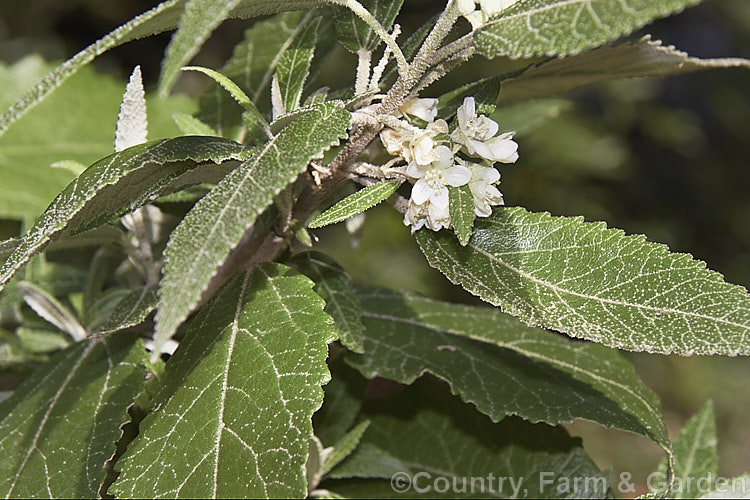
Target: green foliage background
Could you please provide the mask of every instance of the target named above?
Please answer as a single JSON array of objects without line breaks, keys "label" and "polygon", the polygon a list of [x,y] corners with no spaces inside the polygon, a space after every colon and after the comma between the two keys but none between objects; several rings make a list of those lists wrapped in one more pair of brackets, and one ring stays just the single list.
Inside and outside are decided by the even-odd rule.
[{"label": "green foliage background", "polygon": [[[587,220],[603,220],[632,234],[643,233],[679,252],[689,252],[726,276],[727,281],[750,287],[750,163],[745,143],[750,135],[750,92],[750,71],[729,69],[664,79],[615,81],[578,90],[539,106],[541,126],[513,122],[512,112],[501,107],[498,116],[504,129],[517,129],[521,155],[518,164],[502,169],[505,203],[560,215],[584,215]],[[750,434],[745,413],[750,407],[750,359],[684,358],[629,353],[645,383],[656,391],[662,399],[672,436],[709,397],[715,401],[720,457],[720,475],[729,476],[744,472],[750,462]],[[62,60],[125,21],[159,3],[154,0],[122,2],[33,0],[0,3],[0,62],[11,63],[35,51],[49,60]],[[428,267],[397,213],[380,206],[367,214],[368,220],[357,249],[341,225],[317,230],[322,250],[332,254],[358,282],[420,291],[434,297],[471,303],[478,300],[446,282],[438,272]],[[648,27],[648,33],[697,57],[750,57],[750,3],[745,0],[706,0],[702,5]],[[641,438],[579,422],[571,427],[572,433],[595,438],[584,440],[599,466],[632,472],[637,481],[655,468],[661,456],[659,450]],[[148,88],[153,90],[169,33],[122,46],[99,59],[93,66],[123,82],[134,65],[141,63]],[[214,34],[194,62],[209,67],[219,67],[240,39],[246,22],[230,21]],[[437,95],[478,77],[498,74],[480,57],[436,85],[432,92]],[[433,0],[406,0],[403,16],[404,32],[412,32],[427,15],[441,6]],[[351,74],[354,57],[336,46],[341,53],[319,75]],[[195,73],[183,75],[175,91],[190,93],[209,82]],[[0,221],[0,239],[13,236],[20,230],[19,221]],[[12,389],[19,380],[13,375],[0,376],[0,392]]]}]

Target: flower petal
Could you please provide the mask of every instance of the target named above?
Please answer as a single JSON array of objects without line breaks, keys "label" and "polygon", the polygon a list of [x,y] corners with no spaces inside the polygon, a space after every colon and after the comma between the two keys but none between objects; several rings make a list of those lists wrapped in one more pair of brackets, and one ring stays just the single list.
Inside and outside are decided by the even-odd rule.
[{"label": "flower petal", "polygon": [[491,150],[491,156],[484,156],[488,159],[505,163],[514,163],[519,157],[517,153],[518,145],[513,140],[497,137],[483,143]]},{"label": "flower petal", "polygon": [[443,208],[447,209],[449,205],[449,194],[447,189],[443,184],[439,188],[432,190],[432,193],[430,197],[430,203],[438,208]]},{"label": "flower petal", "polygon": [[429,199],[434,196],[432,188],[426,180],[420,178],[414,185],[412,189],[411,196],[411,200],[416,204],[420,205],[424,203]]},{"label": "flower petal", "polygon": [[412,178],[418,179],[424,177],[424,169],[419,166],[416,162],[411,162],[407,167],[406,171],[406,175]]},{"label": "flower petal", "polygon": [[471,170],[464,166],[457,165],[447,169],[443,173],[446,183],[451,186],[456,187],[462,186],[466,184],[471,180],[472,174]]}]

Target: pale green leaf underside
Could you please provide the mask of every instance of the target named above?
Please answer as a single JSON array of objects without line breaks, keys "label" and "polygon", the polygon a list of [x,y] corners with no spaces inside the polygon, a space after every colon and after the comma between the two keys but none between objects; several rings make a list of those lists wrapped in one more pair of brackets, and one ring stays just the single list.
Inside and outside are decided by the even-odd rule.
[{"label": "pale green leaf underside", "polygon": [[365,478],[372,479],[389,479],[395,474],[401,472],[411,472],[410,467],[406,464],[372,444],[368,443],[361,443],[353,454],[348,457],[328,474],[327,477],[333,479]]},{"label": "pale green leaf underside", "polygon": [[272,202],[273,198],[304,171],[311,159],[320,155],[345,137],[351,115],[337,103],[329,102],[301,114],[277,136],[262,147],[248,160],[230,174],[197,203],[173,232],[165,252],[164,278],[161,283],[155,333],[156,351],[175,331],[192,310],[217,270],[256,219]]},{"label": "pale green leaf underside", "polygon": [[182,186],[203,182],[216,181],[227,172],[227,168],[205,163],[219,163],[226,160],[243,158],[243,150],[239,144],[219,138],[195,137],[182,137],[138,145],[105,158],[94,164],[64,189],[25,235],[17,247],[0,269],[0,288],[37,253],[41,251],[52,241],[66,234],[71,234],[104,224],[113,218],[138,208],[154,199],[161,194],[165,194]]},{"label": "pale green leaf underside", "polygon": [[739,67],[750,69],[750,60],[738,58],[701,59],[693,57],[670,46],[664,46],[661,41],[651,40],[650,36],[646,36],[637,41],[602,47],[566,58],[557,58],[528,68],[515,77],[503,81],[501,97],[502,102],[510,102],[537,98],[563,93],[574,88],[606,80],[639,77],[662,77],[712,69]]},{"label": "pale green leaf underside", "polygon": [[750,296],[743,287],[726,283],[721,275],[706,268],[704,263],[687,254],[670,253],[666,246],[647,241],[643,235],[627,236],[620,230],[606,228],[604,223],[584,222],[582,218],[553,217],[545,213],[530,213],[519,207],[496,209],[492,216],[479,222],[468,245],[461,248],[448,232],[419,231],[417,239],[430,264],[445,274],[451,281],[531,325],[540,326],[622,349],[658,353],[744,355],[750,354]]},{"label": "pale green leaf underside", "polygon": [[313,219],[308,226],[310,228],[318,228],[343,221],[379,204],[393,194],[403,182],[395,179],[378,183],[364,188],[349,196]]},{"label": "pale green leaf underside", "polygon": [[214,130],[208,125],[199,119],[191,115],[184,113],[176,113],[172,115],[177,126],[184,135],[218,136],[218,132]]},{"label": "pale green leaf underside", "polygon": [[321,474],[325,475],[351,454],[358,446],[363,435],[369,426],[369,421],[364,421],[359,424],[336,443],[327,458],[321,470]]},{"label": "pale green leaf underside", "polygon": [[326,255],[318,252],[303,252],[293,257],[291,264],[300,271],[316,282],[316,290],[326,302],[325,311],[332,316],[342,344],[352,351],[360,353],[364,352],[363,338],[364,330],[361,305],[356,295],[350,278],[342,268],[332,259]]},{"label": "pale green leaf underside", "polygon": [[324,400],[322,386],[330,377],[326,364],[327,344],[335,338],[330,319],[323,311],[323,301],[311,290],[312,282],[282,265],[262,265],[252,275],[242,274],[230,281],[208,305],[199,312],[167,367],[162,388],[154,397],[156,408],[140,425],[140,434],[117,465],[122,473],[109,492],[119,497],[256,498],[304,497],[306,493],[305,465],[312,429],[311,416]]},{"label": "pale green leaf underside", "polygon": [[0,495],[6,498],[97,498],[99,486],[107,476],[104,465],[115,451],[115,443],[121,433],[119,426],[127,420],[126,410],[146,381],[146,371],[143,364],[147,356],[141,341],[132,335],[125,334],[109,339],[82,341],[59,353],[16,390],[13,396],[0,406],[0,444],[4,455],[0,463]]},{"label": "pale green leaf underside", "polygon": [[450,203],[449,210],[454,231],[461,245],[465,246],[471,236],[475,217],[473,195],[468,184],[460,187],[448,187],[450,199]]},{"label": "pale green leaf underside", "polygon": [[515,58],[549,55],[571,55],[596,46],[630,33],[653,20],[679,11],[701,0],[521,0],[507,10],[497,19],[490,22],[475,33],[474,38],[478,51],[487,57],[508,56]]},{"label": "pale green leaf underside", "polygon": [[567,423],[579,418],[594,421],[603,425],[644,435],[669,451],[669,440],[657,396],[640,381],[630,364],[614,350],[596,344],[576,342],[558,334],[523,325],[515,319],[492,308],[480,308],[446,303],[383,289],[363,288],[359,294],[365,317],[365,354],[348,359],[366,377],[382,376],[408,385],[428,371],[447,382],[454,392],[496,422],[508,415],[518,415],[529,421],[553,424]]},{"label": "pale green leaf underside", "polygon": [[[709,401],[700,411],[690,418],[673,443],[674,457],[675,490],[671,493],[671,498],[680,499],[697,498],[706,491],[701,491],[698,485],[707,480],[712,481],[718,476],[718,465],[716,427],[713,404]],[[666,462],[662,462],[659,468],[660,472],[666,472]]]},{"label": "pale green leaf underside", "polygon": [[[511,416],[496,424],[447,393],[444,386],[433,380],[425,380],[381,400],[368,405],[363,417],[372,421],[361,443],[376,447],[409,466],[413,478],[417,472],[429,472],[426,483],[431,485],[437,477],[444,477],[452,484],[453,479],[500,477],[511,478],[517,486],[520,478],[524,478],[515,494],[508,479],[501,483],[495,479],[492,491],[486,481],[484,492],[477,483],[473,496],[469,484],[463,493],[460,486],[451,492],[450,497],[468,498],[605,498],[608,491],[608,481],[582,449],[579,439],[571,438],[564,429],[529,423]],[[327,481],[326,486],[348,498],[362,498],[372,488],[373,497],[394,497],[390,481],[337,481]],[[544,476],[558,484],[567,478],[570,482],[569,491],[559,492],[553,487],[540,484],[539,478]],[[417,493],[411,488],[405,495],[412,497]]]}]

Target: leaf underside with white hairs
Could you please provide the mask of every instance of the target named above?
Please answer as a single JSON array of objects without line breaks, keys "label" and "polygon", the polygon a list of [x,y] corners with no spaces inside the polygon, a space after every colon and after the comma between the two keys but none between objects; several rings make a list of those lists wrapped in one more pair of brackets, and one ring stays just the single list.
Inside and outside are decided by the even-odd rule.
[{"label": "leaf underside with white hairs", "polygon": [[381,182],[364,188],[351,195],[335,204],[335,205],[313,219],[308,226],[310,228],[319,228],[346,220],[375,206],[385,200],[395,192],[403,181],[395,180]]},{"label": "leaf underside with white hairs", "polygon": [[[313,434],[311,417],[324,401],[321,385],[331,380],[326,361],[329,344],[335,337],[330,317],[323,312],[324,301],[313,292],[310,280],[286,267],[276,264],[263,264],[251,274],[242,273],[234,277],[193,320],[177,350],[169,362],[160,391],[152,398],[158,409],[147,416],[140,425],[140,433],[117,464],[122,473],[109,492],[120,498],[152,496],[156,490],[162,497],[211,498],[303,498],[307,492],[305,472],[309,440]],[[185,442],[190,446],[173,446]]]},{"label": "leaf underside with white hairs", "polygon": [[161,344],[170,338],[191,312],[220,266],[240,241],[246,230],[252,226],[258,216],[272,203],[274,197],[304,171],[312,158],[318,157],[345,137],[350,121],[350,113],[343,108],[340,103],[328,102],[301,113],[273,139],[257,150],[253,156],[220,182],[216,187],[197,203],[173,232],[165,252],[164,277],[161,282],[155,334],[156,352]]},{"label": "leaf underside with white hairs", "polygon": [[4,451],[0,463],[0,496],[7,498],[98,498],[99,487],[106,477],[105,463],[115,453],[115,444],[121,433],[120,426],[127,418],[126,411],[147,380],[147,372],[143,364],[147,358],[147,353],[137,335],[124,333],[107,339],[92,339],[79,342],[60,352],[43,365],[0,406],[0,448]]},{"label": "leaf underside with white hairs", "polygon": [[741,67],[750,69],[750,60],[738,58],[726,58],[704,59],[693,57],[671,46],[664,46],[660,40],[654,40],[648,35],[637,41],[597,48],[571,57],[557,58],[531,66],[514,77],[503,81],[500,98],[501,102],[511,102],[538,98],[563,93],[574,88],[606,80],[639,77],[663,77],[713,69]]},{"label": "leaf underside with white hairs", "polygon": [[140,66],[136,66],[132,73],[123,98],[117,123],[115,139],[115,153],[136,145],[147,142],[147,131],[148,127],[145,94],[143,86]]},{"label": "leaf underside with white hairs", "polygon": [[410,385],[427,371],[446,381],[453,392],[496,422],[509,415],[517,415],[532,422],[544,422],[553,425],[584,419],[597,422],[604,426],[632,432],[649,438],[670,453],[670,444],[658,397],[639,379],[631,364],[616,351],[594,343],[576,342],[561,335],[521,324],[518,320],[491,307],[472,307],[432,300],[412,294],[371,287],[359,287],[358,296],[363,309],[365,329],[364,354],[347,358],[348,362],[369,378],[379,376]]},{"label": "leaf underside with white hairs", "polygon": [[563,56],[575,54],[587,49],[592,48],[630,33],[656,19],[678,12],[687,7],[697,4],[700,0],[527,0],[517,2],[498,17],[482,27],[473,35],[478,52],[489,58],[504,56],[515,58],[542,56]]},{"label": "leaf underside with white hairs", "polygon": [[531,213],[519,207],[497,208],[491,217],[477,221],[474,233],[467,247],[461,247],[448,232],[418,231],[417,239],[430,264],[465,289],[531,325],[541,326],[621,349],[668,354],[695,355],[750,355],[750,296],[743,287],[726,283],[721,276],[687,254],[670,253],[666,246],[647,241],[643,235],[627,236],[619,229],[607,229],[604,223],[584,222],[581,217],[553,217],[546,213]]},{"label": "leaf underside with white hairs", "polygon": [[156,197],[182,186],[204,182],[216,182],[227,172],[227,167],[212,164],[243,158],[244,151],[241,145],[224,139],[203,137],[180,137],[139,145],[103,159],[91,166],[63,190],[27,233],[21,239],[19,244],[0,269],[0,289],[37,253],[42,251],[49,243],[63,236],[94,228],[152,201]]}]

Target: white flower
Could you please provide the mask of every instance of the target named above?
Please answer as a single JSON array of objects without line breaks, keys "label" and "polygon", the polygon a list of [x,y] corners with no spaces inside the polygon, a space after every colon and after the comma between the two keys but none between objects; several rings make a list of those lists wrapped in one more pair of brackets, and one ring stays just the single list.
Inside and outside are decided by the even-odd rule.
[{"label": "white flower", "polygon": [[[467,19],[471,24],[474,31],[479,27],[487,22],[491,18],[496,16],[509,7],[516,3],[517,0],[458,0],[458,5],[459,13]],[[476,9],[477,2],[481,7]]]},{"label": "white flower", "polygon": [[414,97],[405,102],[399,109],[404,114],[415,116],[428,123],[433,122],[436,117],[438,112],[437,107],[438,99],[434,98],[418,98]]},{"label": "white flower", "polygon": [[443,120],[437,120],[427,125],[426,129],[417,128],[403,122],[400,130],[385,128],[380,134],[380,138],[390,155],[401,156],[409,163],[415,162],[419,165],[426,166],[437,160],[438,156],[435,151],[440,141],[436,141],[435,137],[439,134],[447,134],[449,130],[447,123]]},{"label": "white flower", "polygon": [[419,229],[425,224],[431,229],[436,231],[444,227],[450,227],[449,198],[447,186],[459,187],[466,184],[470,181],[472,173],[470,169],[463,165],[456,164],[453,153],[448,147],[441,145],[434,149],[437,159],[429,165],[420,165],[415,162],[410,163],[406,170],[406,175],[416,180],[411,193],[410,204],[404,219],[404,224],[412,226],[412,231]]},{"label": "white flower", "polygon": [[457,111],[458,126],[451,136],[456,143],[461,144],[469,155],[478,156],[491,162],[514,163],[518,158],[518,145],[512,139],[516,132],[508,132],[495,137],[499,129],[498,123],[483,115],[477,116],[475,108],[475,102],[473,97],[467,97]]},{"label": "white flower", "polygon": [[475,215],[481,217],[487,217],[491,215],[493,206],[504,204],[503,198],[501,192],[493,185],[499,182],[500,174],[494,167],[488,167],[474,163],[469,163],[468,166],[473,174],[468,184],[472,193],[474,199]]}]

